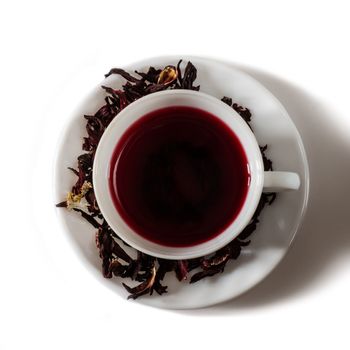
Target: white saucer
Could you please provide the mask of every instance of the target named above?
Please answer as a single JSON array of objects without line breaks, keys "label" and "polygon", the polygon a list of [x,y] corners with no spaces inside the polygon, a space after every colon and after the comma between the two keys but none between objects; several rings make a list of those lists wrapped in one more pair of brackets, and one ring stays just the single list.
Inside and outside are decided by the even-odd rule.
[{"label": "white saucer", "polygon": [[[252,113],[252,126],[260,145],[268,144],[268,156],[272,159],[275,170],[293,171],[299,173],[301,180],[301,187],[298,191],[281,193],[271,207],[266,207],[261,216],[261,222],[251,238],[251,244],[243,249],[241,256],[235,261],[230,261],[222,274],[207,278],[191,285],[185,282],[178,282],[173,273],[168,274],[163,284],[168,285],[168,293],[160,296],[155,293],[151,296],[144,296],[133,302],[138,302],[156,307],[176,309],[186,309],[210,306],[238,296],[253,287],[269,274],[278,264],[286,253],[299,227],[306,209],[309,190],[309,173],[306,155],[299,133],[282,105],[269,91],[253,78],[239,70],[209,59],[191,57],[190,59],[199,71],[196,83],[201,85],[201,91],[219,98],[226,96],[233,98],[233,101],[250,109]],[[94,90],[77,108],[60,143],[55,169],[55,202],[62,201],[76,179],[66,166],[76,166],[76,158],[81,152],[82,137],[86,135],[83,114],[92,114],[103,104],[104,92],[100,87],[101,83]],[[59,208],[57,213],[80,256],[84,257],[85,266],[98,280],[126,299],[128,294],[122,286],[120,278],[104,279],[100,271],[101,265],[97,250],[94,246],[95,230],[78,215]],[[135,70],[144,71],[151,65],[160,68],[170,64],[176,65],[180,57],[158,57],[139,62],[126,68],[131,72]],[[117,88],[124,80],[116,76],[111,76],[102,83]]]}]

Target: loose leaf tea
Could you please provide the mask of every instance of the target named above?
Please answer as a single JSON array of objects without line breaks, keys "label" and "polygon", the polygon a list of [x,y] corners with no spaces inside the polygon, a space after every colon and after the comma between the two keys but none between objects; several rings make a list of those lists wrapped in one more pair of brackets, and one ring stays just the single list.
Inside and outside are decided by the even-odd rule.
[{"label": "loose leaf tea", "polygon": [[[161,283],[168,272],[174,272],[176,277],[180,281],[188,280],[192,284],[206,277],[213,276],[224,271],[226,264],[231,260],[236,260],[244,247],[250,244],[249,238],[256,229],[259,222],[259,216],[266,205],[272,204],[276,197],[276,193],[263,193],[256,210],[250,222],[238,237],[222,248],[209,256],[186,260],[170,260],[158,258],[137,251],[136,258],[132,258],[123,248],[121,244],[126,245],[110,227],[100,211],[96,200],[92,183],[92,172],[95,153],[101,137],[111,121],[128,105],[138,99],[154,92],[172,89],[186,89],[198,91],[201,87],[193,85],[197,75],[197,70],[191,62],[187,63],[182,74],[181,70],[182,60],[175,66],[169,65],[160,70],[150,66],[147,72],[135,72],[136,76],[118,68],[113,68],[105,76],[107,77],[114,74],[121,76],[126,81],[120,90],[107,86],[102,86],[106,93],[104,105],[93,115],[85,115],[87,136],[83,140],[82,148],[85,152],[78,157],[78,169],[68,168],[77,176],[77,180],[63,202],[57,204],[56,207],[63,207],[77,212],[97,230],[95,239],[97,248],[102,262],[102,273],[105,278],[119,277],[124,279],[128,278],[139,283],[135,287],[131,287],[124,283],[123,285],[130,294],[128,298],[135,299],[146,294],[152,295],[154,291],[160,295],[167,292],[167,287]],[[245,121],[251,129],[251,114],[250,110],[233,102],[232,98],[224,96],[221,100],[234,109]],[[259,147],[262,154],[265,171],[272,170],[272,162],[266,155],[267,146]]]}]

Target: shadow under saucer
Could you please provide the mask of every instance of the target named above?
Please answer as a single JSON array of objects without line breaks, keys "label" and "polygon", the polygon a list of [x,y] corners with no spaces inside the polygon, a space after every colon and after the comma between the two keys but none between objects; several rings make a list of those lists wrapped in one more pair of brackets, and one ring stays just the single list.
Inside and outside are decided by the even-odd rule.
[{"label": "shadow under saucer", "polygon": [[290,297],[294,297],[316,286],[342,257],[349,254],[350,242],[349,225],[348,221],[349,209],[350,187],[348,183],[350,171],[350,140],[346,139],[342,130],[334,122],[336,118],[336,112],[325,106],[318,100],[299,88],[270,74],[248,67],[237,66],[252,76],[270,90],[282,103],[300,132],[307,153],[310,171],[310,189],[308,209],[301,228],[285,258],[269,276],[257,286],[240,297],[218,306],[217,309],[230,309],[256,307],[278,302]]},{"label": "shadow under saucer", "polygon": [[198,310],[191,310],[184,312],[193,315],[202,315],[229,314],[233,311],[252,309],[259,307],[264,307],[296,297],[319,286],[320,282],[328,276],[333,267],[349,254],[350,242],[349,225],[348,221],[349,209],[350,187],[348,183],[350,171],[350,140],[346,139],[345,132],[334,122],[337,113],[300,88],[271,74],[250,67],[230,64],[235,67],[247,73],[260,82],[275,95],[284,106],[298,129],[303,141],[308,158],[310,174],[310,188],[308,208],[302,225],[286,256],[270,275],[252,289],[237,298],[210,308]]}]

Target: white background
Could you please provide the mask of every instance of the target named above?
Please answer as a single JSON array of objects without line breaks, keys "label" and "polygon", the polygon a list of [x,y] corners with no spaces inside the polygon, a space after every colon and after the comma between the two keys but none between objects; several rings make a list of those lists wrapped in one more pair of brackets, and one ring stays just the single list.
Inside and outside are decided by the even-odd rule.
[{"label": "white background", "polygon": [[[349,349],[350,244],[349,219],[350,124],[349,105],[350,56],[349,45],[350,22],[347,1],[189,1],[130,1],[32,1],[3,1],[0,5],[0,81],[1,223],[0,258],[0,349],[123,349],[127,348],[158,349],[196,348],[201,349],[305,349]],[[68,114],[70,106],[99,82],[110,67],[121,66],[146,57],[165,54],[183,54],[204,55],[229,60],[241,65],[271,90],[282,101],[300,129],[309,157],[312,183],[309,211],[302,229],[285,259],[269,277],[253,290],[234,301],[209,309],[181,312],[158,310],[123,300],[97,283],[84,268],[67,242],[61,238],[62,232],[54,216],[39,219],[41,198],[44,205],[51,196],[51,178],[52,164],[40,164],[41,155],[47,151],[47,130],[61,127],[66,119],[52,120],[53,111],[62,96],[74,96],[63,105]],[[62,260],[54,259],[49,241],[62,251]],[[40,169],[43,176],[36,177]]]}]

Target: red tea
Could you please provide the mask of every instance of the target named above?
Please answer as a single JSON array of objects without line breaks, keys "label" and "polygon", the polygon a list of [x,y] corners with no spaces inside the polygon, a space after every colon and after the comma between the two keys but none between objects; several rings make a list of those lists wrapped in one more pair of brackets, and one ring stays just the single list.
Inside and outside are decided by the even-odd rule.
[{"label": "red tea", "polygon": [[112,157],[109,170],[109,185],[115,207],[123,219],[136,233],[149,240],[167,246],[190,246],[207,241],[223,232],[237,217],[246,199],[250,179],[247,157],[238,138],[228,126],[217,117],[205,111],[191,107],[177,106],[157,110],[142,117],[128,128],[117,144]]}]

